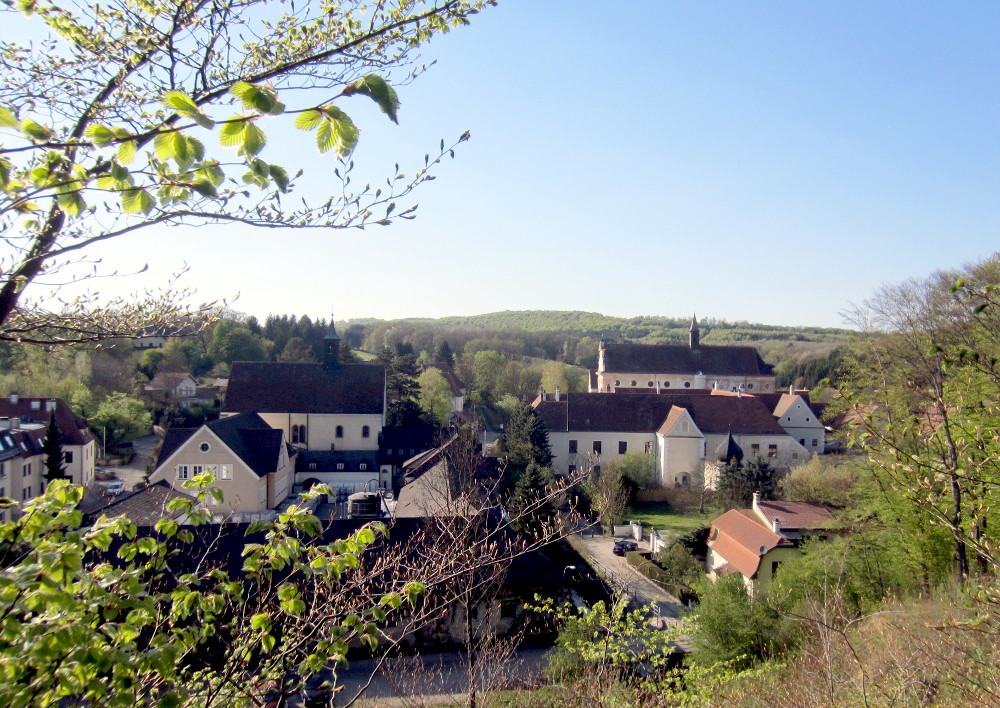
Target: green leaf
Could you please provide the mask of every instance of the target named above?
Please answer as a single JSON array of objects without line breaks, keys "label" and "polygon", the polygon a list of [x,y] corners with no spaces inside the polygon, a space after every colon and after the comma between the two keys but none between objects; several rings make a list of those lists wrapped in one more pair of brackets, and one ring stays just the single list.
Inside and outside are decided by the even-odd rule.
[{"label": "green leaf", "polygon": [[266,143],[266,137],[262,130],[252,123],[246,122],[244,131],[242,143],[237,151],[239,155],[252,156],[258,154],[263,148]]},{"label": "green leaf", "polygon": [[93,141],[95,145],[101,147],[109,145],[115,140],[115,135],[110,129],[102,125],[92,124],[87,129],[85,134]]},{"label": "green leaf", "polygon": [[172,132],[157,134],[154,139],[154,149],[157,156],[160,160],[165,161],[178,155],[178,141],[175,139],[177,134]]},{"label": "green leaf", "polygon": [[4,106],[0,105],[0,127],[19,128],[19,122],[13,111]]},{"label": "green leaf", "polygon": [[269,170],[269,174],[275,183],[282,192],[286,191],[289,183],[289,179],[286,171],[281,167],[277,165],[270,165]]},{"label": "green leaf", "polygon": [[205,180],[201,180],[194,182],[191,186],[192,189],[203,196],[209,198],[218,198],[218,193],[216,187],[212,182]]},{"label": "green leaf", "polygon": [[86,204],[83,198],[78,191],[75,191],[57,195],[57,201],[61,209],[70,216],[76,216],[86,208]]},{"label": "green leaf", "polygon": [[9,183],[11,164],[5,159],[0,157],[0,189],[6,189]]},{"label": "green leaf", "polygon": [[226,147],[232,147],[240,145],[243,141],[243,134],[247,123],[245,119],[241,118],[237,118],[224,124],[220,131],[220,144]]},{"label": "green leaf", "polygon": [[[122,209],[126,214],[137,213],[148,214],[155,206],[155,199],[149,192],[142,188],[132,188],[122,192]],[[156,526],[157,530],[170,536],[175,535],[177,528],[177,524],[171,519],[161,519]]]},{"label": "green leaf", "polygon": [[134,158],[136,151],[136,141],[132,140],[128,140],[120,144],[117,151],[117,157],[119,162],[123,164],[129,164]]},{"label": "green leaf", "polygon": [[277,100],[276,92],[271,88],[259,86],[245,82],[238,82],[231,87],[230,92],[239,98],[246,109],[252,109],[264,114],[279,114],[285,111],[285,106]]},{"label": "green leaf", "polygon": [[20,123],[20,129],[23,135],[36,142],[44,142],[50,139],[53,134],[50,128],[41,125],[30,119],[26,119]]},{"label": "green leaf", "polygon": [[294,123],[294,127],[301,130],[311,130],[315,128],[322,122],[324,115],[322,111],[318,110],[307,110],[300,114]]},{"label": "green leaf", "polygon": [[262,613],[254,615],[251,619],[251,628],[255,630],[266,629],[270,626],[271,622],[269,615]]},{"label": "green leaf", "polygon": [[319,151],[323,153],[333,150],[338,157],[344,157],[350,154],[357,145],[358,137],[358,130],[351,120],[345,113],[335,106],[328,106],[323,108],[324,120],[317,130],[316,140]]},{"label": "green leaf", "polygon": [[378,104],[380,108],[393,122],[398,124],[397,113],[400,103],[394,88],[380,76],[374,74],[370,74],[350,84],[343,92],[344,95],[362,94],[370,97]]}]

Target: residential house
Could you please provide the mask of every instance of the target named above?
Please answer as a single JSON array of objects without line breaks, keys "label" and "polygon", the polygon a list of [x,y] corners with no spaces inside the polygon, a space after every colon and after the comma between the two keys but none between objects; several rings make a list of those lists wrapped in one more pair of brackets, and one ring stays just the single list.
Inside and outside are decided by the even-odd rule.
[{"label": "residential house", "polygon": [[787,393],[757,394],[771,409],[776,420],[787,433],[812,453],[824,453],[826,444],[826,429],[820,418],[822,408],[809,400],[809,392],[804,390],[797,391],[791,386]]},{"label": "residential house", "polygon": [[376,364],[342,364],[339,360],[340,341],[332,325],[325,339],[326,352],[323,363],[233,362],[222,411],[223,417],[244,413],[257,413],[268,425],[285,433],[285,438],[299,453],[295,476],[296,485],[316,480],[348,493],[376,486],[387,490],[391,484],[391,467],[378,462],[379,438],[385,420],[386,400],[384,367]]},{"label": "residential house", "polygon": [[689,345],[644,345],[627,342],[613,343],[600,340],[597,372],[591,375],[590,392],[615,392],[625,389],[642,389],[656,391],[667,389],[716,389],[749,393],[774,392],[776,379],[772,369],[751,346],[735,346],[701,345],[697,319],[693,318],[689,334]]},{"label": "residential house", "polygon": [[149,478],[151,485],[165,480],[176,492],[191,493],[184,483],[207,471],[215,476],[215,486],[223,492],[222,502],[210,500],[209,505],[218,507],[219,516],[255,514],[274,509],[290,494],[293,481],[296,451],[285,443],[284,430],[272,428],[256,413],[242,413],[206,423],[199,428],[173,428],[167,431],[156,466]]},{"label": "residential house", "polygon": [[755,492],[751,509],[733,509],[713,521],[710,529],[706,561],[709,577],[713,580],[732,573],[740,573],[748,592],[756,598],[765,594],[782,562],[801,556],[798,548],[803,539],[809,536],[829,533],[835,521],[828,506],[814,502],[794,502],[762,501]]},{"label": "residential house", "polygon": [[94,505],[82,509],[85,525],[93,524],[102,514],[112,518],[124,515],[137,526],[152,527],[162,518],[171,518],[180,523],[187,523],[187,515],[183,512],[171,511],[168,504],[175,499],[195,500],[191,495],[174,489],[168,480],[162,480],[135,491],[125,493],[116,497],[98,496],[93,497]]},{"label": "residential house", "polygon": [[583,465],[595,467],[636,450],[653,453],[657,478],[662,486],[671,487],[712,483],[706,477],[706,463],[711,463],[709,456],[731,433],[749,455],[764,457],[776,468],[786,469],[806,461],[812,454],[781,427],[763,400],[757,397],[721,391],[700,390],[683,393],[608,396],[600,393],[574,393],[551,396],[543,392],[532,404],[547,429],[553,457],[553,470],[566,475]]},{"label": "residential house", "polygon": [[[63,453],[63,464],[66,476],[72,482],[86,487],[93,483],[97,448],[96,439],[86,420],[76,415],[65,402],[57,398],[31,398],[12,393],[8,396],[0,399],[0,430],[35,430],[40,427],[47,429],[50,419],[54,417],[59,433],[59,440]],[[33,464],[33,469],[38,471],[38,466]],[[35,486],[34,492],[38,493],[39,488]]]},{"label": "residential house", "polygon": [[145,394],[165,406],[174,404],[181,408],[186,409],[195,404],[214,405],[215,401],[215,389],[204,387],[199,387],[193,376],[185,372],[158,372],[144,387]]}]

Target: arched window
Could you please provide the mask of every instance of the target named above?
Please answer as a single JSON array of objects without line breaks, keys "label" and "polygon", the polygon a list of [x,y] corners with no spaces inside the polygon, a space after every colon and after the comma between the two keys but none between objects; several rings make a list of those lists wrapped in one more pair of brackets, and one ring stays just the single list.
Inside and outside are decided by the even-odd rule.
[{"label": "arched window", "polygon": [[343,437],[343,426],[338,425],[339,426],[336,426],[335,435],[338,439]]},{"label": "arched window", "polygon": [[369,426],[366,425],[362,427],[362,436],[366,438],[368,438],[370,434],[370,430]]}]

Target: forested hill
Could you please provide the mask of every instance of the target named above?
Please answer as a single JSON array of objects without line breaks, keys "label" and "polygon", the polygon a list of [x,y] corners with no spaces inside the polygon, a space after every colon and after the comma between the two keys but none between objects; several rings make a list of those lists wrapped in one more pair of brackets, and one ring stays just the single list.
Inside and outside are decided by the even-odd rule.
[{"label": "forested hill", "polygon": [[[367,330],[379,324],[391,326],[406,323],[445,329],[505,330],[514,329],[530,332],[556,332],[596,337],[621,338],[644,343],[661,343],[687,341],[691,317],[642,316],[627,318],[610,316],[595,312],[538,310],[534,311],[504,311],[471,316],[452,316],[435,319],[417,318],[383,321],[368,319],[349,322],[364,325]],[[702,341],[708,343],[774,340],[841,343],[851,335],[851,330],[819,327],[791,327],[739,321],[734,322],[713,318],[699,319]]]}]

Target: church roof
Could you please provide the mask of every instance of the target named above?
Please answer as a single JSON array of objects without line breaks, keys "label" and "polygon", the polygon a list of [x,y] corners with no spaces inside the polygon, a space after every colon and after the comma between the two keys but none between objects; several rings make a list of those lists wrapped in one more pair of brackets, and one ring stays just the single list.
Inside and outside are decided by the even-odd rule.
[{"label": "church roof", "polygon": [[716,375],[744,375],[749,376],[772,375],[772,368],[766,364],[753,346],[700,346],[693,349],[687,345],[646,345],[627,343],[605,343],[604,356],[604,372],[637,373],[679,374],[693,375],[700,372],[709,377]]},{"label": "church roof", "polygon": [[317,363],[249,362],[234,362],[222,410],[226,412],[349,414],[384,414],[385,368],[376,364],[344,364],[333,370],[327,370]]}]

